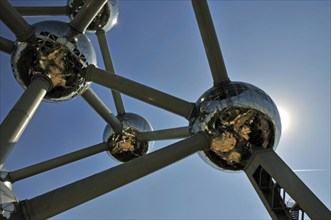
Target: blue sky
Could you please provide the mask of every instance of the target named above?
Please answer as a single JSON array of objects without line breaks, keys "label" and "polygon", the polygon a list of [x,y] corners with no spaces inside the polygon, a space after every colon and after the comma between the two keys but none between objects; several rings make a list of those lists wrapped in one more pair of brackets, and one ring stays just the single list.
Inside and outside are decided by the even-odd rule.
[{"label": "blue sky", "polygon": [[[277,105],[287,113],[289,121],[276,151],[285,162],[294,170],[307,170],[295,172],[330,210],[330,59],[330,1],[209,1],[209,6],[211,11],[230,79],[234,81],[244,81],[258,86],[270,95]],[[201,94],[212,86],[212,80],[208,64],[190,1],[119,1],[120,16],[118,24],[107,35],[116,72],[120,75],[192,102],[196,101]],[[210,167],[195,154],[162,170],[59,215],[53,219],[91,219],[95,218],[114,219],[185,219],[265,219],[270,218],[245,174],[241,173],[225,173]],[[59,103],[42,103],[7,162],[6,168],[10,171],[24,167],[101,142],[105,123],[82,98],[80,97],[70,101]],[[30,198],[101,171],[117,164],[105,152],[94,156],[14,184],[14,191],[20,199]],[[124,102],[127,112],[134,112],[147,118],[155,130],[189,125],[187,121],[177,116],[123,95]],[[10,67],[10,56],[0,52],[0,116],[1,122],[21,95],[23,91],[14,78]],[[115,110],[110,91],[93,83],[92,87],[113,112]],[[11,1],[15,5],[64,5],[66,1],[21,1]],[[98,67],[104,68],[95,35],[87,35],[95,45],[98,58]],[[30,24],[43,20],[58,19],[69,21],[67,17],[39,17],[27,19]],[[14,40],[13,34],[0,22],[0,35]],[[176,141],[155,141],[153,151]]]}]

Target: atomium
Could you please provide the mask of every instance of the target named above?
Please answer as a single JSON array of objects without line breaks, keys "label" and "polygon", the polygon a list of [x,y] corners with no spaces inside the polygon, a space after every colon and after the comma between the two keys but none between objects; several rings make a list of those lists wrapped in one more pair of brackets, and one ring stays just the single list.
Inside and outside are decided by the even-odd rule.
[{"label": "atomium", "polygon": [[16,41],[14,50],[12,54],[12,67],[14,75],[17,80],[22,87],[26,88],[34,77],[43,77],[50,80],[52,88],[45,96],[45,100],[53,102],[58,101],[70,100],[84,92],[88,88],[89,84],[80,73],[81,69],[85,68],[90,64],[96,64],[96,58],[95,51],[90,41],[85,35],[75,32],[73,28],[68,24],[60,21],[44,21],[32,25],[35,28],[36,38],[35,42],[22,42]]},{"label": "atomium", "polygon": [[199,155],[209,164],[216,168],[227,171],[238,171],[243,169],[255,151],[261,149],[276,148],[281,134],[281,126],[280,117],[276,105],[266,93],[260,89],[250,84],[241,82],[231,82],[218,87],[214,87],[205,92],[196,103],[197,109],[190,120],[191,132],[195,133],[202,131],[208,134],[212,140],[210,149],[200,152]]},{"label": "atomium", "polygon": [[143,141],[138,140],[137,136],[138,132],[147,132],[152,131],[152,128],[148,121],[143,117],[139,115],[132,113],[127,113],[118,116],[123,125],[122,131],[117,133],[108,125],[105,127],[104,134],[104,140],[108,145],[108,154],[113,158],[117,160],[122,162],[126,162],[133,159],[144,155],[148,153],[151,149],[153,142]]},{"label": "atomium", "polygon": [[[208,90],[194,103],[176,97],[115,74],[107,41],[106,31],[110,30],[117,21],[118,13],[117,0],[68,0],[66,5],[62,7],[12,7],[7,0],[1,0],[0,5],[0,17],[4,24],[16,35],[16,42],[0,37],[0,50],[11,55],[11,63],[15,78],[26,90],[0,125],[0,219],[45,219],[56,215],[143,177],[195,153],[199,154],[205,162],[222,171],[244,171],[270,215],[274,219],[298,219],[299,211],[306,211],[312,219],[323,219],[331,213],[303,183],[274,151],[278,144],[281,132],[280,118],[276,105],[264,91],[250,84],[241,82],[231,82],[227,73],[207,3],[202,0],[192,0],[192,4],[208,59],[214,86]],[[20,169],[8,172],[3,167],[10,154],[42,100],[53,102],[69,100],[80,95],[102,117],[107,124],[104,130],[103,139],[100,143]],[[105,151],[113,158],[123,163],[100,172],[29,199],[19,201],[11,187],[13,183]],[[121,94],[127,95],[182,117],[188,120],[186,126],[154,131],[146,119],[136,113],[129,113],[125,110]],[[117,115],[116,117],[89,86],[91,81],[112,90]],[[22,16],[41,15],[68,15],[71,22],[47,21],[32,25],[28,24]],[[106,71],[96,67],[96,53],[85,32],[96,33]],[[154,141],[174,139],[186,138],[150,153]],[[284,198],[289,196],[293,199],[293,203],[287,204]]]},{"label": "atomium", "polygon": [[[95,17],[86,30],[88,32],[93,33],[99,30],[108,31],[117,23],[118,15],[119,15],[118,6],[118,2],[114,0],[108,0],[107,2]],[[85,4],[86,0],[69,0],[67,4],[70,9],[70,13],[69,17],[72,21],[84,4]]]}]

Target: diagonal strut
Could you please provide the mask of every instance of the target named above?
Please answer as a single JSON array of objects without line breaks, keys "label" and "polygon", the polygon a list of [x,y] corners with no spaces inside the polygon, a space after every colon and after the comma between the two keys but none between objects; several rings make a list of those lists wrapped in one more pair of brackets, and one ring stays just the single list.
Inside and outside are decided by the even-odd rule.
[{"label": "diagonal strut", "polygon": [[11,6],[9,2],[6,0],[1,0],[0,3],[0,20],[2,20],[7,27],[16,35],[18,41],[25,41],[32,40],[34,35],[34,31],[33,27],[29,25],[23,17],[19,14],[15,8]]},{"label": "diagonal strut", "polygon": [[9,113],[0,126],[0,170],[14,146],[19,139],[41,102],[44,97],[51,86],[48,80],[41,77],[36,77],[27,88],[21,97]]},{"label": "diagonal strut", "polygon": [[107,107],[102,101],[95,93],[91,88],[88,88],[82,95],[82,96],[85,100],[108,124],[112,127],[115,132],[120,132],[122,129],[122,124],[118,118],[113,114],[110,111]]},{"label": "diagonal strut", "polygon": [[[295,217],[295,216],[299,210],[303,211],[312,219],[331,219],[331,213],[328,209],[285,163],[273,150],[263,150],[255,153],[246,166],[244,170],[267,210],[272,218],[273,219],[300,219]],[[287,207],[285,199],[285,192],[297,203],[292,207]],[[282,188],[283,196],[280,194]]]},{"label": "diagonal strut", "polygon": [[148,132],[139,132],[137,138],[141,141],[146,141],[165,140],[170,139],[185,138],[189,136],[190,135],[190,131],[189,127],[177,127],[179,128],[174,128],[161,130],[157,130]]},{"label": "diagonal strut", "polygon": [[195,106],[194,104],[173,96],[133,81],[98,68],[91,64],[88,68],[84,69],[82,74],[86,74],[86,80],[91,81],[130,96],[137,99],[155,106],[171,112],[181,116],[188,120]]},{"label": "diagonal strut", "polygon": [[209,145],[210,139],[203,133],[199,133],[186,139],[173,144],[151,153],[96,174],[86,178],[62,187],[38,196],[34,198],[21,202],[21,207],[27,210],[21,210],[21,213],[29,213],[29,219],[42,219],[49,218],[90,200],[109,192],[156,171],[184,158],[198,151],[206,149]]},{"label": "diagonal strut", "polygon": [[[106,70],[110,72],[115,73],[115,70],[113,65],[109,48],[107,40],[105,33],[105,31],[101,30],[100,30],[96,32],[96,33],[100,48],[104,62]],[[124,114],[125,112],[125,110],[121,95],[119,92],[112,90],[112,93],[116,109],[118,114]]]},{"label": "diagonal strut", "polygon": [[105,143],[101,143],[73,152],[42,162],[23,168],[8,173],[8,180],[12,183],[16,182],[23,179],[33,176],[52,169],[62,166],[81,159],[94,155],[107,150],[108,148],[107,144]]},{"label": "diagonal strut", "polygon": [[209,8],[206,0],[192,0],[192,3],[199,28],[208,60],[212,75],[215,86],[225,83],[229,82],[230,80],[228,76],[222,54],[213,23]]}]

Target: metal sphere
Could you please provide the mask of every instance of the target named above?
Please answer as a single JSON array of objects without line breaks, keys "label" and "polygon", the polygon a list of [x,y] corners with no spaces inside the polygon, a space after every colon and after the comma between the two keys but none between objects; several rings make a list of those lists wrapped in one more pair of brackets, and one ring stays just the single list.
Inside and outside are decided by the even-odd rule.
[{"label": "metal sphere", "polygon": [[[102,30],[106,32],[110,30],[117,22],[119,13],[118,2],[117,0],[108,0],[107,2],[96,16],[94,19],[87,28],[87,32],[93,33],[99,30]],[[68,0],[67,6],[68,5],[70,10],[69,19],[72,20],[74,18],[86,1],[87,0]]]},{"label": "metal sphere", "polygon": [[12,188],[12,183],[7,180],[6,180],[8,173],[7,171],[3,166],[0,170],[0,219],[2,219],[1,216],[5,219],[10,219],[15,211],[15,205],[17,205],[19,201],[15,194],[13,193]]},{"label": "metal sphere", "polygon": [[138,141],[137,136],[138,132],[145,132],[152,131],[152,127],[146,119],[139,115],[132,113],[128,113],[119,116],[119,120],[123,123],[123,130],[119,133],[115,133],[112,128],[108,124],[105,128],[103,137],[104,141],[108,143],[108,154],[115,159],[121,162],[126,162],[133,159],[144,155],[148,153],[152,146],[154,142],[142,141]]},{"label": "metal sphere", "polygon": [[203,94],[196,103],[197,109],[190,120],[191,133],[196,133],[200,131],[206,132],[212,139],[210,148],[199,153],[204,160],[215,168],[226,171],[238,171],[243,169],[255,151],[261,149],[276,148],[280,138],[281,130],[281,126],[280,117],[276,105],[266,93],[260,89],[250,84],[241,82],[232,82],[218,87],[213,87]]},{"label": "metal sphere", "polygon": [[53,102],[68,100],[73,98],[79,95],[86,90],[89,84],[81,74],[80,76],[80,71],[85,68],[90,64],[96,65],[96,56],[95,51],[90,41],[85,35],[76,33],[69,24],[58,21],[45,21],[34,24],[36,39],[35,43],[25,42],[16,42],[14,50],[11,57],[11,61],[14,75],[18,82],[25,88],[30,84],[31,80],[35,77],[41,76],[50,79],[53,88],[45,95],[45,100]]}]

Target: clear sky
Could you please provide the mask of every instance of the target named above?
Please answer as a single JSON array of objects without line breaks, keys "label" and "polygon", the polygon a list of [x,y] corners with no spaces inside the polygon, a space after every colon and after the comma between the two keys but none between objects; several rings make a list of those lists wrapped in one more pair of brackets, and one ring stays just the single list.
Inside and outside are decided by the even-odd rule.
[{"label": "clear sky", "polygon": [[[259,87],[269,94],[275,102],[288,115],[288,121],[276,151],[281,157],[319,198],[330,209],[330,34],[330,1],[215,1],[209,3],[229,76],[231,80],[248,82]],[[190,1],[119,1],[120,16],[118,24],[107,35],[116,72],[120,75],[192,102],[196,101],[201,94],[212,86],[212,80],[207,60]],[[270,218],[252,186],[244,173],[225,173],[210,167],[195,154],[160,171],[54,217],[54,219],[158,219],[266,219]],[[102,138],[105,122],[79,97],[70,101],[59,103],[42,103],[7,162],[5,167],[11,171],[102,142]],[[30,198],[101,171],[118,164],[105,153],[97,155],[28,179],[15,183],[13,189],[20,199]],[[139,114],[147,118],[155,130],[189,125],[187,121],[177,116],[123,95],[124,103],[127,111]],[[10,55],[0,52],[0,77],[0,116],[1,122],[24,91],[14,79],[10,66]],[[110,91],[93,83],[92,87],[114,113],[115,109]],[[15,5],[64,5],[66,1],[21,1],[11,1]],[[27,19],[30,24],[43,20],[58,19],[69,21],[67,17],[39,17]],[[88,35],[94,44],[97,52],[99,68],[104,68],[99,49],[96,43],[96,36]],[[0,35],[14,40],[14,35],[0,22]],[[176,141],[156,141],[153,150],[159,149]]]}]

